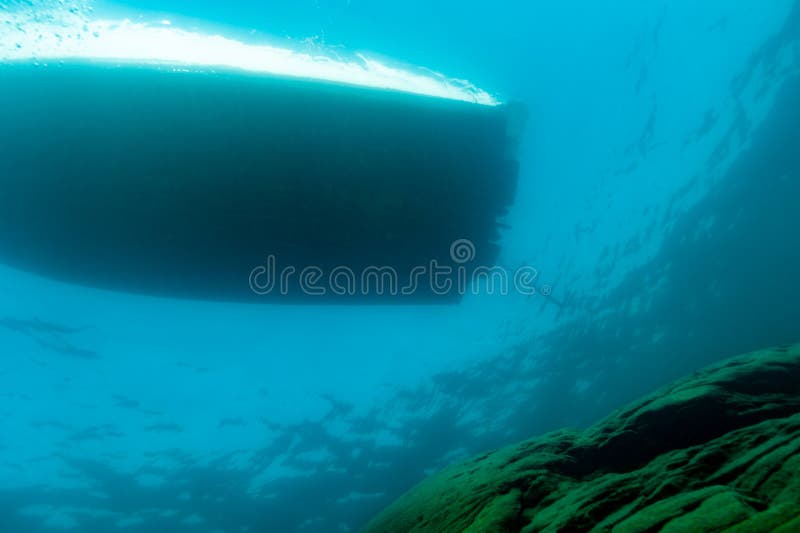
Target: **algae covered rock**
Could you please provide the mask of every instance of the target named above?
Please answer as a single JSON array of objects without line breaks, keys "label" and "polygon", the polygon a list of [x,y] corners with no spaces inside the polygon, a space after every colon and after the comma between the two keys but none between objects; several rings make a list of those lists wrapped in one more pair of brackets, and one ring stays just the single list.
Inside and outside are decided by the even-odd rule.
[{"label": "algae covered rock", "polygon": [[559,431],[483,455],[440,471],[397,500],[366,526],[365,532],[524,532],[611,531],[616,533],[708,531],[736,533],[770,531],[800,532],[800,344],[750,353],[707,368],[622,409],[585,431]]}]

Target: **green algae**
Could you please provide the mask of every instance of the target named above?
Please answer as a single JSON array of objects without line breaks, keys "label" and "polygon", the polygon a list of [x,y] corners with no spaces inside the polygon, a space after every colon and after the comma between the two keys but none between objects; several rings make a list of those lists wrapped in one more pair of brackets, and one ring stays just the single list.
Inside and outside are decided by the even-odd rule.
[{"label": "green algae", "polygon": [[366,527],[365,532],[468,532],[472,533],[606,531],[617,533],[663,532],[712,532],[800,531],[800,345],[753,352],[710,367],[673,384],[618,411],[584,432],[562,430],[477,457],[439,472],[389,506]]}]

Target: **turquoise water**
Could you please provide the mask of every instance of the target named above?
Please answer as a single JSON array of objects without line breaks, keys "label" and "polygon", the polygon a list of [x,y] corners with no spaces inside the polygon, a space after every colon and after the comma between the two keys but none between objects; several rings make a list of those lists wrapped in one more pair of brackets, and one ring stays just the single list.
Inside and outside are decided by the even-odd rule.
[{"label": "turquoise water", "polygon": [[[537,269],[537,294],[468,294],[456,305],[384,306],[249,305],[148,296],[74,285],[1,265],[0,283],[0,531],[352,531],[426,475],[458,459],[560,427],[589,425],[625,402],[719,358],[800,338],[796,317],[800,255],[795,209],[800,190],[797,125],[800,121],[800,5],[792,1],[758,2],[502,2],[329,2],[136,2],[74,6],[87,20],[124,18],[204,33],[219,33],[253,45],[264,43],[349,59],[360,53],[409,70],[411,64],[473,83],[502,102],[519,101],[527,106],[528,119],[516,156],[521,165],[515,201],[502,223],[498,264],[512,270],[527,265]],[[2,58],[28,43],[7,23]],[[53,8],[50,3],[3,5],[3,16]],[[59,60],[38,59],[41,68],[58,68]]]}]

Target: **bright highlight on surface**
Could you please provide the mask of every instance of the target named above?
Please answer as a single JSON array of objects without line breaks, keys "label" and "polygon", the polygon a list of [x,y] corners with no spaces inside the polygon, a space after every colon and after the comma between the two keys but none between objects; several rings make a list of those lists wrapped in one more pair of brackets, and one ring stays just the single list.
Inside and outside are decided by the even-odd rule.
[{"label": "bright highlight on surface", "polygon": [[429,71],[416,72],[392,66],[360,55],[349,61],[322,55],[315,55],[272,46],[246,44],[230,38],[180,29],[166,19],[150,24],[125,20],[90,20],[70,11],[41,12],[34,8],[33,12],[7,12],[0,14],[0,61],[9,61],[110,60],[146,64],[160,64],[187,67],[240,69],[249,72],[308,79],[398,91],[487,105],[499,104],[492,96],[464,81],[451,79]]}]

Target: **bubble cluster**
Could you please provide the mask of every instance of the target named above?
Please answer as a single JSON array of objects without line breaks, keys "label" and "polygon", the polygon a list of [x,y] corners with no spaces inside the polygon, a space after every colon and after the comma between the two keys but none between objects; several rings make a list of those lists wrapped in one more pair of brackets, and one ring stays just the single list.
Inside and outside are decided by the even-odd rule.
[{"label": "bubble cluster", "polygon": [[15,0],[0,4],[0,60],[11,60],[25,58],[36,58],[42,55],[41,50],[47,47],[57,48],[63,43],[74,40],[79,41],[88,33],[89,15],[94,11],[89,1],[44,0]]},{"label": "bubble cluster", "polygon": [[398,91],[489,105],[499,104],[492,96],[465,81],[452,79],[428,70],[394,66],[359,54],[344,58],[333,50],[311,52],[266,45],[249,44],[216,34],[180,29],[167,20],[157,20],[150,23],[130,20],[108,20],[96,17],[89,2],[78,0],[17,0],[4,3],[0,16],[0,61],[63,61],[73,59],[105,60],[143,64],[172,65],[179,68],[217,69],[221,68],[286,77],[301,78]]}]

